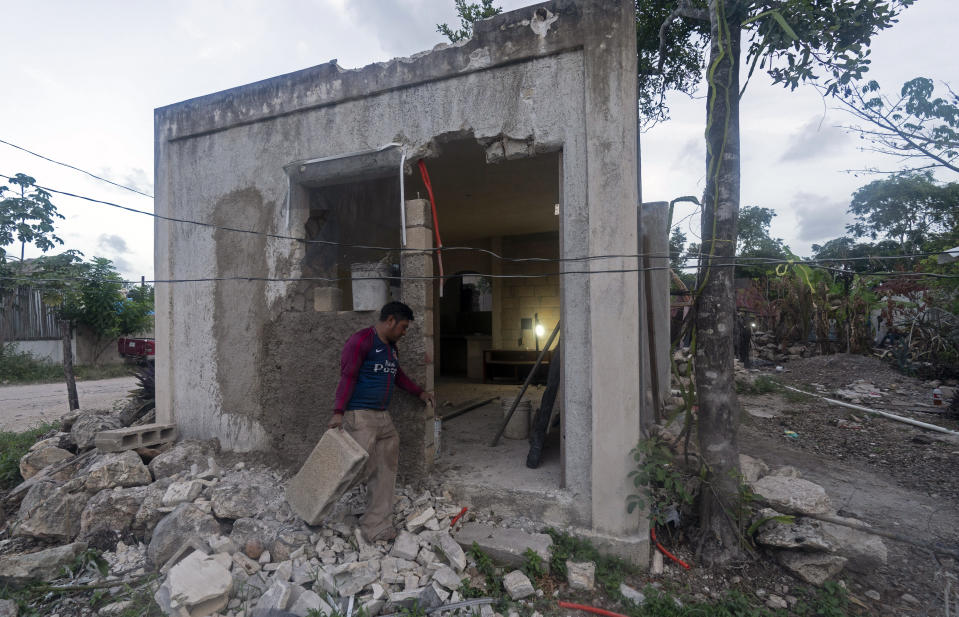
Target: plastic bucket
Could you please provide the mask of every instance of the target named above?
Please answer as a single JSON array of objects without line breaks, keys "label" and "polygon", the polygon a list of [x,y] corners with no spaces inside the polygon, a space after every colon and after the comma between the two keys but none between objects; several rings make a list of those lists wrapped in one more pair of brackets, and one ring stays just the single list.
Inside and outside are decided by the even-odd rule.
[{"label": "plastic bucket", "polygon": [[356,263],[351,266],[353,311],[373,311],[378,310],[389,301],[389,281],[386,277],[390,276],[390,265],[378,262],[372,263]]},{"label": "plastic bucket", "polygon": [[[513,415],[507,425],[504,431],[503,436],[509,439],[528,439],[531,412],[532,406],[530,400],[524,399],[519,402]],[[509,411],[515,399],[512,397],[503,397],[501,401],[504,419]]]}]

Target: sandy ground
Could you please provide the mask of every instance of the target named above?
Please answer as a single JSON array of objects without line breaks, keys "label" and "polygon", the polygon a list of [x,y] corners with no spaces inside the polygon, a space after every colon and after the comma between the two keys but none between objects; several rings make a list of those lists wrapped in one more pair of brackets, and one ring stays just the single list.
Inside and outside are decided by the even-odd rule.
[{"label": "sandy ground", "polygon": [[[0,386],[0,431],[23,431],[42,422],[56,420],[69,410],[65,383],[50,384]],[[135,387],[137,381],[132,376],[108,379],[82,382],[77,383],[78,396],[81,408],[111,408],[115,400],[125,399],[129,391]]]}]

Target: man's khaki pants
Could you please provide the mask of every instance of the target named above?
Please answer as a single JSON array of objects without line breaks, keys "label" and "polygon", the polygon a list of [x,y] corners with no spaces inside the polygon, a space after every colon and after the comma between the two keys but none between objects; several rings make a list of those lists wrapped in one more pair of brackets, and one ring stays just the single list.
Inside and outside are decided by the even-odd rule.
[{"label": "man's khaki pants", "polygon": [[377,410],[350,410],[345,412],[342,426],[348,433],[369,455],[366,466],[359,479],[360,482],[366,482],[368,490],[368,506],[360,521],[361,530],[367,540],[373,540],[376,536],[392,527],[392,509],[398,465],[399,436],[392,422],[389,412]]}]

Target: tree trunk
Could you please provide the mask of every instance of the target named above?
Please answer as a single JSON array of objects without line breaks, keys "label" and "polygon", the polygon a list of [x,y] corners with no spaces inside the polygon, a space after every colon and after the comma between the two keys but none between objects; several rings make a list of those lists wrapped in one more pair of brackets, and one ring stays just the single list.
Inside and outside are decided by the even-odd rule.
[{"label": "tree trunk", "polygon": [[71,336],[72,334],[70,321],[61,319],[60,324],[63,346],[63,366],[68,395],[69,409],[72,411],[79,408],[78,397],[73,366],[73,356]]},{"label": "tree trunk", "polygon": [[743,557],[737,522],[739,475],[738,446],[739,408],[734,386],[734,317],[735,313],[734,266],[740,194],[739,100],[740,24],[744,16],[737,0],[710,0],[711,41],[707,109],[707,180],[702,213],[702,239],[696,314],[695,371],[698,399],[698,440],[707,471],[701,502],[702,557],[706,562],[723,563]]}]

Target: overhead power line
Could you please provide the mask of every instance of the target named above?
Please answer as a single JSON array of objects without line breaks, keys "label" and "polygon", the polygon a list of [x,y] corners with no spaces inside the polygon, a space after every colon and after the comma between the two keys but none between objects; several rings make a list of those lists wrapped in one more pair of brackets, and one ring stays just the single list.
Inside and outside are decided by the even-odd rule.
[{"label": "overhead power line", "polygon": [[[346,248],[392,252],[429,253],[441,250],[437,248],[389,247],[348,243],[329,240],[314,240],[286,235],[218,225],[206,222],[167,216],[131,207],[70,192],[37,185],[41,189],[54,193],[171,222],[196,225],[216,230],[262,236],[275,239]],[[508,257],[487,249],[464,246],[444,246],[441,251],[470,251],[488,255],[502,261],[516,263],[573,263],[615,259],[668,258],[676,256],[668,253],[644,253],[596,255],[580,257],[561,257],[557,258],[535,257]],[[939,255],[943,252],[934,252],[895,256],[866,256],[843,258],[829,258],[817,260],[800,260],[742,256],[735,258],[736,263],[760,265],[793,264],[809,265],[860,261],[912,259]],[[680,260],[686,262],[711,257],[706,253],[684,255]],[[10,179],[10,175],[0,174],[0,177]],[[730,258],[712,257],[717,260]]]},{"label": "overhead power line", "polygon": [[0,138],[0,143],[4,144],[49,162],[77,171],[93,178],[112,185],[152,199],[154,196],[129,186],[118,183],[73,165],[52,159],[23,147],[4,140]]}]

